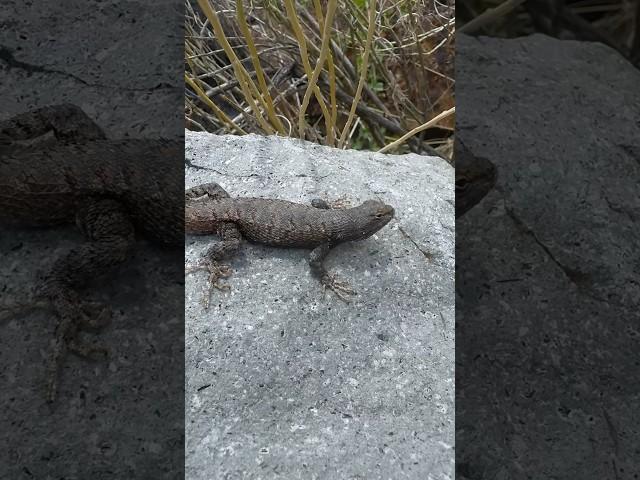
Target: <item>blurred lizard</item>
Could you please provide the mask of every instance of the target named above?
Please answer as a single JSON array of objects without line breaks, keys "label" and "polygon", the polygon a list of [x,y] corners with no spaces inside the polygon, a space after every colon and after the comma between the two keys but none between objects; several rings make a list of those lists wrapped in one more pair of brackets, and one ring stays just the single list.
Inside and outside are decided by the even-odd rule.
[{"label": "blurred lizard", "polygon": [[[156,243],[178,247],[184,243],[184,194],[183,179],[184,145],[182,140],[108,139],[99,127],[78,107],[71,105],[55,105],[24,113],[0,122],[0,224],[39,227],[50,227],[62,224],[76,224],[85,235],[85,242],[56,257],[48,270],[41,273],[35,286],[33,300],[24,306],[48,305],[55,313],[58,320],[52,352],[46,399],[52,402],[56,395],[57,373],[65,353],[69,351],[85,356],[107,350],[84,345],[77,334],[82,327],[103,325],[110,317],[110,310],[107,306],[87,301],[78,291],[84,284],[127,260],[135,243],[135,233],[141,234]],[[18,309],[4,309],[12,312]]]},{"label": "blurred lizard", "polygon": [[497,178],[497,170],[493,163],[483,157],[473,155],[459,138],[456,138],[454,153],[455,167],[455,199],[456,218],[463,215],[481,201],[495,185]]}]

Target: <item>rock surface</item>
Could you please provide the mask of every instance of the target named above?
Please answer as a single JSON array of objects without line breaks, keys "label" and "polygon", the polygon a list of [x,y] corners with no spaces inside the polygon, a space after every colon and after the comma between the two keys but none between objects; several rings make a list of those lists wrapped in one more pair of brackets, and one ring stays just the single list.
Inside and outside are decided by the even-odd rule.
[{"label": "rock surface", "polygon": [[183,4],[175,0],[152,1],[148,0],[107,2],[99,0],[68,0],[64,2],[47,2],[35,8],[26,1],[4,0],[0,12],[0,93],[2,118],[40,106],[58,103],[71,103],[80,107],[114,138],[131,137],[176,137],[176,125],[183,125],[183,110],[175,107],[178,101],[182,104],[182,78],[177,70],[182,59],[176,54],[183,54]]},{"label": "rock surface", "polygon": [[637,379],[640,289],[640,72],[614,51],[600,44],[557,40],[539,35],[509,40],[457,36],[457,136],[473,154],[490,159],[498,168],[498,185],[489,195],[457,222],[456,249],[456,391],[457,465],[462,478],[584,478],[636,478],[640,473],[633,463],[640,437],[637,419],[640,401]]},{"label": "rock surface", "polygon": [[[261,196],[308,203],[314,198],[335,200],[344,195],[354,205],[372,197],[381,199],[396,208],[396,218],[374,236],[362,242],[338,246],[330,255],[326,265],[359,292],[351,304],[342,303],[331,291],[323,295],[320,284],[309,272],[306,250],[278,249],[244,243],[240,254],[232,260],[231,293],[214,292],[208,312],[202,306],[206,277],[204,271],[186,277],[186,478],[389,478],[400,479],[453,478],[454,436],[453,374],[454,312],[454,246],[453,169],[442,159],[413,155],[397,156],[338,150],[289,139],[251,135],[239,137],[186,132],[186,159],[209,170],[187,168],[186,188],[215,180],[233,196]],[[186,262],[195,262],[215,237],[185,237]]]}]

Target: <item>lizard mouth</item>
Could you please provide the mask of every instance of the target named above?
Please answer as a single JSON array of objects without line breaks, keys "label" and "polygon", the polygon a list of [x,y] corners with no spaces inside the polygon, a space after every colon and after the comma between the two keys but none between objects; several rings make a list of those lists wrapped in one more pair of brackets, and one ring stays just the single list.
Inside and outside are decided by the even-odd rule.
[{"label": "lizard mouth", "polygon": [[380,209],[377,215],[379,218],[386,217],[393,218],[393,217],[395,213],[394,208],[388,205],[386,205]]},{"label": "lizard mouth", "polygon": [[394,216],[395,212],[394,208],[388,205],[383,205],[375,212],[375,217],[378,223],[384,222],[383,225],[389,222]]}]

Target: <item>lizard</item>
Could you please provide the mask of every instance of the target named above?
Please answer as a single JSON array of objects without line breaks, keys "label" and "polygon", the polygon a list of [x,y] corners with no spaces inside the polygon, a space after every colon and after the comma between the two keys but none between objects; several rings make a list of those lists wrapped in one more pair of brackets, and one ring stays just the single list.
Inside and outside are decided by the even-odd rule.
[{"label": "lizard", "polygon": [[494,164],[486,158],[473,155],[458,137],[454,151],[455,159],[455,204],[456,218],[460,217],[480,202],[495,185],[497,177],[497,170]]},{"label": "lizard", "polygon": [[100,127],[77,106],[64,104],[43,107],[0,121],[0,224],[22,227],[47,227],[76,223],[87,241],[55,257],[49,269],[42,271],[34,287],[33,298],[21,307],[47,306],[58,320],[51,354],[46,396],[49,403],[55,400],[60,365],[68,351],[84,356],[106,353],[106,349],[86,346],[78,334],[82,328],[103,326],[110,319],[111,313],[108,306],[85,300],[78,290],[89,280],[109,271],[129,258],[138,233],[161,245],[180,247],[184,233],[183,206],[183,172],[184,144],[182,140],[144,139],[108,139]]},{"label": "lizard", "polygon": [[331,208],[325,200],[315,199],[308,205],[277,199],[241,197],[232,198],[218,183],[208,183],[188,189],[185,194],[185,233],[195,235],[219,235],[222,241],[210,247],[199,262],[186,268],[187,273],[205,269],[209,274],[209,288],[204,302],[207,309],[213,288],[228,290],[230,285],[220,283],[220,279],[230,276],[230,266],[219,262],[234,255],[240,247],[243,238],[251,242],[282,248],[310,248],[309,264],[312,272],[320,281],[323,287],[333,290],[340,299],[348,302],[349,296],[357,294],[347,283],[339,280],[327,271],[323,262],[331,250],[340,243],[366,239],[384,227],[394,216],[394,208],[378,200],[368,200],[356,207],[341,209]]}]

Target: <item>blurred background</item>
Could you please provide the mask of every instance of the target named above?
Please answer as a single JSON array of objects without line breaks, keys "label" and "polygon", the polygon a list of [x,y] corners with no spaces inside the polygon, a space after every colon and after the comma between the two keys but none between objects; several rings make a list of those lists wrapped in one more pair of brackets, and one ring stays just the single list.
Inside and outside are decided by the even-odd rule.
[{"label": "blurred background", "polygon": [[185,116],[187,129],[217,133],[281,135],[301,138],[320,144],[342,148],[437,155],[450,159],[452,155],[454,120],[454,40],[455,24],[453,0],[380,0],[258,0],[250,2],[237,0],[187,0],[185,22]]},{"label": "blurred background", "polygon": [[640,30],[636,27],[640,22],[640,2],[636,0],[539,0],[535,1],[515,0],[458,0],[456,3],[458,28],[460,32],[508,38],[531,34],[537,32],[561,39],[570,39],[599,42],[612,47],[638,67],[640,63]]}]

